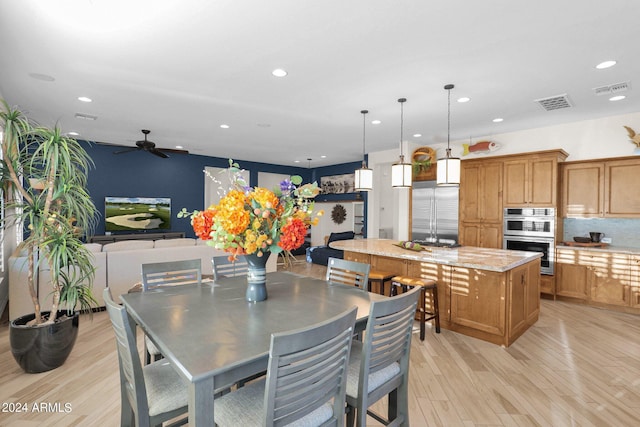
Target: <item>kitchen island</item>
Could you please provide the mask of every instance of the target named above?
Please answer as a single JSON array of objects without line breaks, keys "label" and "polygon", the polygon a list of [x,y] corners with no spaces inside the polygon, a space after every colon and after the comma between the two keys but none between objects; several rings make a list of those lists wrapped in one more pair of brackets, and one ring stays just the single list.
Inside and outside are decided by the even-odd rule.
[{"label": "kitchen island", "polygon": [[437,281],[441,327],[499,345],[509,346],[538,320],[540,305],[540,263],[541,253],[471,247],[444,248],[438,247],[426,247],[420,251],[405,249],[394,245],[397,241],[386,239],[359,239],[331,242],[330,247],[343,250],[345,259],[368,263],[373,270],[391,271],[397,274]]}]

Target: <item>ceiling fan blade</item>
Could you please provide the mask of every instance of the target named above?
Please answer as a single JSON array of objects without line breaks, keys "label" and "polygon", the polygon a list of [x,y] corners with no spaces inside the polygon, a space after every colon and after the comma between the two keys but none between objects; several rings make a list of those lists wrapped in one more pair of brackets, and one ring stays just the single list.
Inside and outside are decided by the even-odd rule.
[{"label": "ceiling fan blade", "polygon": [[135,151],[137,151],[141,148],[134,147],[132,148],[130,148],[113,152],[113,154],[121,154],[130,152]]},{"label": "ceiling fan blade", "polygon": [[158,149],[152,148],[147,151],[153,154],[162,158],[169,158],[169,156]]},{"label": "ceiling fan blade", "polygon": [[161,150],[159,151],[175,154],[188,154],[190,153],[186,150],[178,149],[174,149],[160,148],[156,150]]}]

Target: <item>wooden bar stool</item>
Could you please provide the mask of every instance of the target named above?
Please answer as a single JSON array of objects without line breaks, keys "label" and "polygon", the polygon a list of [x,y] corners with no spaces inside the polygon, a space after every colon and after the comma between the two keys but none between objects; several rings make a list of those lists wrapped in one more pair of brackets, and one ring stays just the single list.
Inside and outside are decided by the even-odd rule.
[{"label": "wooden bar stool", "polygon": [[[390,292],[391,296],[397,295],[397,288],[401,287],[404,293],[411,287],[421,286],[421,291],[417,311],[420,317],[420,340],[424,341],[425,335],[426,321],[434,319],[435,325],[436,333],[440,333],[440,326],[439,311],[437,289],[437,283],[433,280],[423,279],[406,276],[394,276],[391,280],[392,283]],[[427,311],[426,306],[427,295],[430,300],[431,311]]]},{"label": "wooden bar stool", "polygon": [[[381,295],[385,295],[385,283],[390,282],[392,278],[396,276],[396,274],[392,272],[386,271],[380,271],[370,270],[368,280],[368,287],[370,292],[374,283],[379,283],[379,292]],[[389,293],[391,293],[391,285],[390,287]]]}]

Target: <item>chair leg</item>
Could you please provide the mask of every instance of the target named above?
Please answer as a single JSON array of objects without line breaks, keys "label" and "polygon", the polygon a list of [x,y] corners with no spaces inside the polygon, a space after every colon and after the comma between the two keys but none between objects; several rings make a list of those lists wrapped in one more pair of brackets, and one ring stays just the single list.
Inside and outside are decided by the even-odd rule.
[{"label": "chair leg", "polygon": [[433,307],[435,318],[436,333],[440,333],[440,324],[439,311],[439,307],[438,296],[437,287],[434,287],[433,291],[432,292],[433,303]]},{"label": "chair leg", "polygon": [[344,424],[348,427],[354,427],[355,423],[355,416],[356,408],[351,406],[347,405],[346,412],[346,424]]},{"label": "chair leg", "polygon": [[420,315],[420,341],[424,341],[425,337],[426,321],[426,292],[423,287],[420,292],[420,303],[419,307]]}]

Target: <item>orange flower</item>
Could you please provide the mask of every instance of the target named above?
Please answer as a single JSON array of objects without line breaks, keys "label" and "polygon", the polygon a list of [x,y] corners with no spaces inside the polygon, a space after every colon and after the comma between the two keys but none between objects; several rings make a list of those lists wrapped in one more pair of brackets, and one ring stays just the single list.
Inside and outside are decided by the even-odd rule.
[{"label": "orange flower", "polygon": [[244,209],[245,197],[243,193],[237,190],[231,190],[226,196],[221,199],[219,204],[217,207],[217,214],[216,218],[227,233],[238,235],[245,231],[250,221],[250,214]]},{"label": "orange flower", "polygon": [[195,233],[200,239],[205,240],[211,240],[211,235],[210,235],[214,219],[215,214],[215,210],[211,209],[206,209],[208,210],[198,212],[197,214],[193,215],[191,222]]},{"label": "orange flower", "polygon": [[255,187],[249,195],[249,197],[257,202],[261,207],[269,209],[277,209],[279,202],[279,200],[275,194],[271,191],[261,187]]},{"label": "orange flower", "polygon": [[291,250],[301,247],[307,232],[307,228],[303,220],[299,218],[290,218],[287,223],[281,229],[282,232],[278,246],[285,250]]}]

